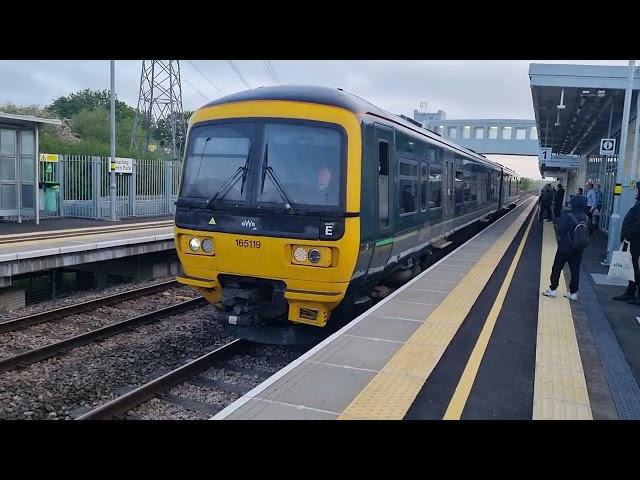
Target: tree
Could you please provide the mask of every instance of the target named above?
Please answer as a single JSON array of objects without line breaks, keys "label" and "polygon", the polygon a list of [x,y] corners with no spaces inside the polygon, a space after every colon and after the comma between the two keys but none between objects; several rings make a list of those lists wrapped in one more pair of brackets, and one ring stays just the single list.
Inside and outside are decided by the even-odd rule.
[{"label": "tree", "polygon": [[523,191],[539,191],[542,186],[543,181],[541,180],[536,180],[529,178],[523,177],[522,179],[521,177],[520,190]]},{"label": "tree", "polygon": [[[161,148],[171,148],[171,142],[172,134],[169,122],[168,122],[163,119],[160,120],[152,131],[152,135],[159,143]],[[186,141],[186,130],[189,120],[193,113],[192,111],[184,111],[182,117],[183,121],[177,121],[176,141],[180,147],[179,156],[183,153]]]},{"label": "tree", "polygon": [[[102,109],[110,111],[110,90],[94,91],[86,89],[75,93],[72,93],[67,96],[61,96],[55,100],[46,108],[64,118],[70,118],[84,110],[97,110]],[[135,109],[126,104],[125,102],[118,100],[116,94],[116,121],[128,117],[135,117]]]}]

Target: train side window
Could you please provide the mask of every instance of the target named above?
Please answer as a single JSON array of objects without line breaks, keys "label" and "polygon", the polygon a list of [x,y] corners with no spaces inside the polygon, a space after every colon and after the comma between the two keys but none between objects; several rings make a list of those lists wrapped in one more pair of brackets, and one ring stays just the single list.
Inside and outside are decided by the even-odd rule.
[{"label": "train side window", "polygon": [[456,170],[454,180],[454,195],[456,204],[463,202],[463,196],[464,176],[464,172]]},{"label": "train side window", "polygon": [[378,222],[379,228],[385,228],[389,226],[389,144],[384,141],[379,141],[378,148]]},{"label": "train side window", "polygon": [[430,195],[429,206],[431,209],[436,208],[440,208],[442,205],[442,167],[438,166],[430,165],[429,170]]},{"label": "train side window", "polygon": [[398,199],[400,216],[417,213],[418,185],[418,166],[417,162],[405,160],[401,159],[398,164],[399,172],[399,183],[398,181],[399,189]]},{"label": "train side window", "polygon": [[421,170],[420,185],[420,208],[422,212],[426,211],[427,207],[427,193],[428,171],[426,162],[421,162],[420,166]]}]

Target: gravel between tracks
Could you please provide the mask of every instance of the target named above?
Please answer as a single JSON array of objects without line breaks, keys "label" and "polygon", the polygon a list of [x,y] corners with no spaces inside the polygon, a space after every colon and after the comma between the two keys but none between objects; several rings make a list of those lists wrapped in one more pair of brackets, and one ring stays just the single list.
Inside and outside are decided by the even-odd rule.
[{"label": "gravel between tracks", "polygon": [[[310,347],[291,347],[260,345],[256,345],[249,354],[236,356],[225,364],[220,366],[215,366],[201,373],[200,376],[212,380],[219,380],[226,383],[240,385],[250,390],[305,352]],[[213,415],[202,412],[196,412],[192,410],[155,398],[137,407],[130,412],[132,418],[157,420],[162,419],[208,419]],[[194,400],[208,404],[220,410],[240,397],[239,393],[225,391],[222,389],[205,387],[188,382],[184,382],[165,392],[190,400]],[[265,374],[261,376],[225,368],[226,365],[232,365],[236,367],[264,371]]]},{"label": "gravel between tracks", "polygon": [[41,347],[50,343],[81,334],[130,318],[173,305],[198,296],[194,290],[186,286],[182,286],[142,297],[128,300],[115,305],[100,307],[89,312],[74,315],[61,319],[39,324],[23,329],[5,333],[0,335],[0,359],[25,351]]},{"label": "gravel between tracks", "polygon": [[0,312],[0,322],[10,320],[21,317],[68,306],[73,304],[80,303],[110,295],[161,283],[176,279],[172,276],[167,276],[146,281],[138,282],[130,282],[110,287],[100,290],[95,289],[82,292],[76,292],[68,296],[52,301],[41,302],[18,309]]},{"label": "gravel between tracks", "polygon": [[139,327],[133,331],[111,337],[101,342],[79,347],[65,355],[33,364],[22,370],[11,371],[0,374],[0,419],[71,419],[71,413],[83,408],[89,409],[117,397],[115,390],[140,385],[203,354],[207,351],[230,341],[221,326],[213,321],[213,306],[209,305]]}]

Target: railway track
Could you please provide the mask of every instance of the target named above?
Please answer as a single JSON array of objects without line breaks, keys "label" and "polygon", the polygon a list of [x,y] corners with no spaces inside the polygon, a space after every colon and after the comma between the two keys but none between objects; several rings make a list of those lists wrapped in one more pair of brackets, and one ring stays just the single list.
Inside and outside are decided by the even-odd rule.
[{"label": "railway track", "polygon": [[156,293],[179,286],[178,282],[174,280],[168,281],[115,294],[110,295],[96,299],[22,317],[0,323],[0,334],[43,323],[68,317],[69,316],[93,310],[100,307],[117,304],[129,300]]},{"label": "railway track", "polygon": [[181,313],[208,304],[203,297],[198,297],[171,306],[146,313],[68,338],[0,360],[0,373],[17,368],[21,368],[31,364],[71,350],[71,349],[113,336],[139,326],[153,322],[169,316]]},{"label": "railway track", "polygon": [[[75,420],[140,419],[139,413],[135,413],[136,409],[155,399],[168,404],[197,413],[202,417],[208,418],[214,415],[240,396],[246,393],[292,360],[293,359],[271,354],[267,347],[259,346],[246,340],[236,339],[177,368],[75,418]],[[170,392],[174,387],[191,386],[208,391],[215,400],[209,401],[195,400],[186,396]],[[210,375],[221,372],[231,373],[246,377],[244,384],[232,382],[223,378],[212,379]],[[239,366],[232,363],[234,359],[243,354],[247,355],[257,362],[262,361],[262,365]],[[264,363],[272,367],[265,368]]]}]

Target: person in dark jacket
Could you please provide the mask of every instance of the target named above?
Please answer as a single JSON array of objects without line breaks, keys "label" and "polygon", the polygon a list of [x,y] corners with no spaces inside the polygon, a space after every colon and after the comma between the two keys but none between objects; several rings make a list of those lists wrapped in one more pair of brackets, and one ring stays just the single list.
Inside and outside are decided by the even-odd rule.
[{"label": "person in dark jacket", "polygon": [[632,258],[634,273],[634,281],[629,281],[627,289],[625,293],[619,296],[613,297],[614,300],[627,301],[630,303],[640,305],[640,296],[636,299],[636,292],[640,287],[640,268],[639,264],[640,252],[640,182],[636,182],[636,203],[629,210],[625,216],[622,225],[620,238],[630,242],[629,250]]},{"label": "person in dark jacket", "polygon": [[564,200],[565,191],[561,183],[559,183],[555,192],[554,201],[554,217],[560,219]]},{"label": "person in dark jacket", "polygon": [[[576,195],[570,200],[571,211],[562,213],[561,220],[556,232],[558,243],[550,278],[550,287],[542,293],[549,297],[556,297],[561,272],[566,262],[569,264],[571,275],[569,290],[564,296],[572,300],[577,300],[577,295],[579,284],[579,271],[583,250],[574,248],[571,241],[577,223],[581,221],[589,221],[585,213],[586,203],[586,197],[581,195]],[[571,218],[572,215],[577,221]]]},{"label": "person in dark jacket", "polygon": [[551,208],[553,202],[554,194],[553,190],[550,184],[546,184],[541,192],[540,199],[540,212],[539,219],[541,222],[544,217],[549,221],[552,221],[552,217]]}]

